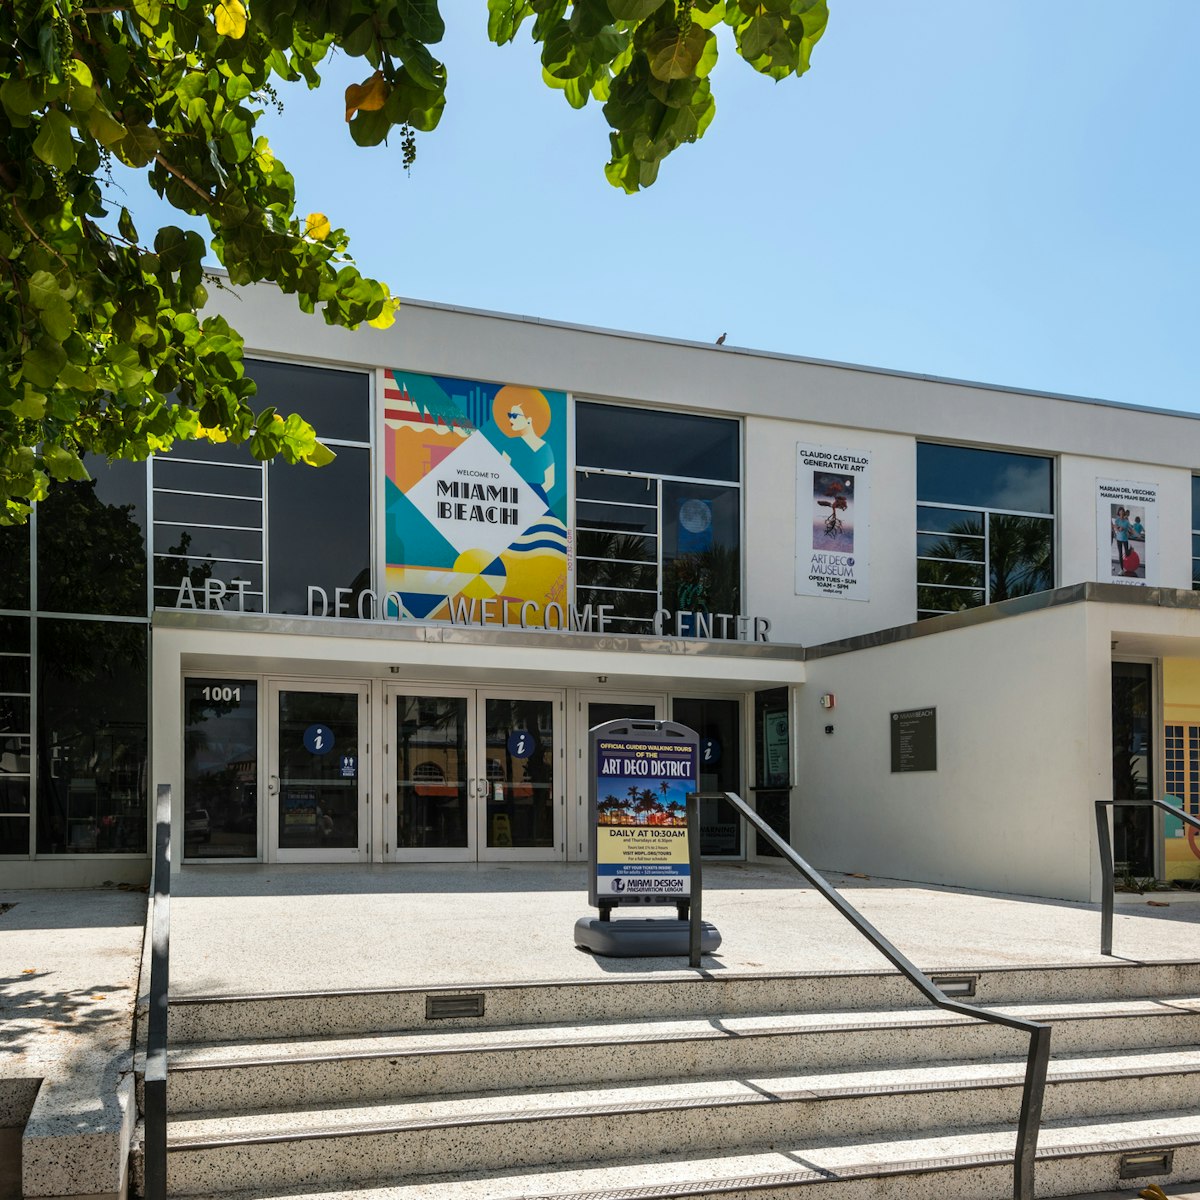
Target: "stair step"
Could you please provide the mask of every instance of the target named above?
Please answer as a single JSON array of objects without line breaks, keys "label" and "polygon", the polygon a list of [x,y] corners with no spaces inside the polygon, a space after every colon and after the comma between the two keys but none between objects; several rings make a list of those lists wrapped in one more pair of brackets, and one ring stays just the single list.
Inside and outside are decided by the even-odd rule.
[{"label": "stair step", "polygon": [[[775,1074],[739,1079],[677,1079],[639,1084],[411,1100],[404,1103],[349,1104],[335,1109],[290,1109],[174,1119],[169,1130],[168,1175],[173,1193],[191,1193],[211,1187],[252,1188],[268,1182],[336,1184],[389,1171],[413,1175],[453,1170],[482,1171],[531,1167],[563,1159],[604,1160],[616,1146],[640,1146],[648,1154],[668,1154],[681,1144],[728,1148],[772,1145],[802,1129],[806,1138],[837,1138],[982,1125],[1015,1125],[1024,1075],[1024,1059],[818,1074]],[[1097,1117],[1125,1110],[1133,1093],[1146,1108],[1200,1108],[1200,1048],[1181,1051],[1135,1051],[1100,1057],[1070,1057],[1051,1063],[1045,1109],[1046,1117]]]},{"label": "stair step", "polygon": [[[739,974],[702,976],[683,972],[615,979],[527,984],[482,984],[476,987],[386,989],[352,992],[333,991],[251,996],[172,997],[169,1017],[171,1043],[264,1038],[332,1036],[434,1028],[441,1029],[641,1019],[703,1017],[717,1012],[724,1015],[901,1009],[920,1002],[912,985],[891,971],[853,971],[828,974]],[[929,973],[935,978],[963,979],[973,991],[972,1002],[989,1006],[1088,999],[1111,1000],[1143,996],[1182,997],[1200,995],[1200,962],[1051,967],[1002,967]],[[440,1001],[477,998],[482,1008],[478,1016],[430,1016]]]},{"label": "stair step", "polygon": [[[566,1081],[604,1083],[675,1075],[708,1076],[731,1071],[777,1071],[801,1064],[808,1071],[847,1066],[1016,1055],[1025,1049],[1023,1033],[927,1007],[922,1009],[750,1016],[438,1032],[239,1043],[218,1042],[178,1047],[170,1051],[169,1102],[172,1115],[236,1105],[240,1111],[268,1107],[284,1094],[296,1105],[382,1099],[389,1096],[478,1092],[488,1088],[522,1089],[549,1086]],[[1200,998],[1148,1000],[1005,1006],[1009,1015],[1055,1022],[1054,1046],[1061,1053],[1200,1043]]]},{"label": "stair step", "polygon": [[[419,1178],[386,1177],[348,1189],[299,1185],[293,1188],[258,1188],[238,1194],[195,1192],[224,1200],[469,1200],[668,1200],[672,1197],[720,1197],[724,1200],[869,1200],[927,1200],[930,1191],[963,1200],[1008,1200],[1012,1193],[1012,1158],[1015,1136],[1010,1127],[940,1131],[922,1137],[818,1141],[789,1137],[772,1149],[726,1155],[685,1153],[632,1157],[603,1166],[573,1165],[551,1170],[457,1173]],[[1044,1123],[1038,1151],[1037,1196],[1060,1197],[1118,1187],[1129,1196],[1151,1179],[1120,1180],[1119,1159],[1123,1153],[1161,1148],[1174,1150],[1173,1170],[1153,1179],[1177,1195],[1176,1183],[1200,1179],[1200,1116],[1194,1110],[1113,1118],[1102,1121],[1062,1121]]]}]

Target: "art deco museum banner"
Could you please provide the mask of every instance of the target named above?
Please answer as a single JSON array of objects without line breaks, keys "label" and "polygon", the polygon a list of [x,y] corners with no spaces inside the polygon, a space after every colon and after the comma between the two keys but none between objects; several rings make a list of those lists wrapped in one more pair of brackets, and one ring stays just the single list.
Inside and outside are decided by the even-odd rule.
[{"label": "art deco museum banner", "polygon": [[869,600],[869,479],[871,462],[869,451],[799,443],[797,447],[797,513],[796,594],[863,601]]},{"label": "art deco museum banner", "polygon": [[568,605],[566,397],[565,393],[387,370],[384,385],[387,589],[399,594],[406,611],[416,618],[542,626],[549,605]]},{"label": "art deco museum banner", "polygon": [[1158,484],[1131,481],[1097,480],[1097,580],[1135,586],[1153,586],[1160,583],[1158,557]]}]

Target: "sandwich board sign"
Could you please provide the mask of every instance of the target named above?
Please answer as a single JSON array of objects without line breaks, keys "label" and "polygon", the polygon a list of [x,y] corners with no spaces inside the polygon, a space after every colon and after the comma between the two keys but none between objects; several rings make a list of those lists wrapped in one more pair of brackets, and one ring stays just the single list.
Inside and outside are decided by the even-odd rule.
[{"label": "sandwich board sign", "polygon": [[589,805],[589,904],[604,910],[620,905],[681,904],[691,897],[688,836],[700,834],[687,828],[687,794],[698,790],[699,735],[676,722],[626,719],[608,722],[590,730]]}]

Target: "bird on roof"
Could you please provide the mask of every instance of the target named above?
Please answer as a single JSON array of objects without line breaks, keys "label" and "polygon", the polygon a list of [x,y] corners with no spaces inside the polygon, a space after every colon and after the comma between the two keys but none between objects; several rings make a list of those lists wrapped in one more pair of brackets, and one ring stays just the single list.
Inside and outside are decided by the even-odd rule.
[{"label": "bird on roof", "polygon": [[725,342],[727,334],[726,332],[722,332],[716,340],[715,345],[723,345]]}]

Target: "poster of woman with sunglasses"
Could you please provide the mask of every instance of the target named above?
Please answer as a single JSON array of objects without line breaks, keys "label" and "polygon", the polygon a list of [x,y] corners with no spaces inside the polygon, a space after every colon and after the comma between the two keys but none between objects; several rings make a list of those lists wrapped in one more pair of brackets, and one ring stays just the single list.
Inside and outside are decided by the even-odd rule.
[{"label": "poster of woman with sunglasses", "polygon": [[[487,621],[540,624],[547,605],[567,603],[566,398],[562,392],[528,386],[431,376],[392,369],[384,375],[387,585],[412,617],[431,620],[476,620],[470,612],[487,601]],[[524,601],[533,601],[537,608],[522,610]]]}]

